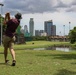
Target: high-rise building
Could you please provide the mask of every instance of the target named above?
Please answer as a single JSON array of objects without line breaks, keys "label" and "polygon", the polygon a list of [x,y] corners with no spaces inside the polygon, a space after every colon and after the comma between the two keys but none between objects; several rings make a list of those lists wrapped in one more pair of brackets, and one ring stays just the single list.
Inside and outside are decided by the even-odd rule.
[{"label": "high-rise building", "polygon": [[24,33],[28,33],[28,28],[26,24],[24,27]]},{"label": "high-rise building", "polygon": [[55,37],[56,33],[56,27],[57,26],[53,25],[53,21],[51,20],[47,21],[45,21],[44,24],[44,29],[47,34],[47,36],[51,36],[54,35]]},{"label": "high-rise building", "polygon": [[34,23],[33,18],[30,18],[29,25],[29,33],[32,35],[30,36],[34,36]]},{"label": "high-rise building", "polygon": [[52,35],[55,36],[56,34],[56,25],[52,25]]},{"label": "high-rise building", "polygon": [[35,36],[40,36],[40,31],[39,30],[35,30]]},{"label": "high-rise building", "polygon": [[40,33],[44,33],[44,30],[40,30]]}]

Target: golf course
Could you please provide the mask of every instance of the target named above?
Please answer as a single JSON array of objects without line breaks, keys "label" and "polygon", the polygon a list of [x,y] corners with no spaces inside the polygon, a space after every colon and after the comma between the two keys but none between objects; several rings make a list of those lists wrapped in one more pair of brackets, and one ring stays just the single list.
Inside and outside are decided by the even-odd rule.
[{"label": "golf course", "polygon": [[71,51],[67,52],[63,51],[51,50],[30,50],[33,48],[41,48],[50,46],[55,45],[69,45],[70,47],[70,43],[68,42],[58,42],[42,41],[29,41],[31,42],[26,42],[26,44],[21,44],[17,45],[17,43],[14,48],[16,53],[16,66],[12,67],[14,66],[11,66],[12,62],[12,57],[11,59],[10,51],[8,51],[8,55],[9,63],[7,64],[4,63],[4,57],[3,50],[3,46],[0,46],[0,75],[76,75],[76,51]]}]

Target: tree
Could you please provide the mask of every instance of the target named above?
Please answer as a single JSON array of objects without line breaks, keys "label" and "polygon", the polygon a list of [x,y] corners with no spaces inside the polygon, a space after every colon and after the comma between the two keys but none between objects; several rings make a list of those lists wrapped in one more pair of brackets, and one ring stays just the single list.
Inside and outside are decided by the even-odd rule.
[{"label": "tree", "polygon": [[21,33],[20,29],[21,31],[21,27],[20,24],[16,30],[16,32],[19,36]]},{"label": "tree", "polygon": [[72,43],[72,44],[76,42],[76,27],[74,27],[72,31],[71,29],[69,35],[70,43]]},{"label": "tree", "polygon": [[[2,27],[4,33],[5,28],[4,24],[3,26],[4,16],[3,18],[0,14],[0,38],[1,36],[1,24],[2,24]],[[2,22],[2,23],[1,23],[1,22]]]}]

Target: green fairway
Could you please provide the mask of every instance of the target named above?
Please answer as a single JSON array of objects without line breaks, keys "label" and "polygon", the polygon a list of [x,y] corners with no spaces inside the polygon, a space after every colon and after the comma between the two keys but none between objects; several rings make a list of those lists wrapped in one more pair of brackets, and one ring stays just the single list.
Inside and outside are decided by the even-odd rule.
[{"label": "green fairway", "polygon": [[[16,52],[16,60],[17,62],[15,67],[12,67],[11,64],[12,62],[10,53],[9,52],[8,58],[10,61],[8,65],[4,64],[4,56],[2,52],[3,52],[3,47],[0,47],[0,75],[76,75],[76,53],[75,51],[71,52],[66,52],[51,50],[29,50],[31,49],[27,50],[15,50]],[[31,46],[32,46],[30,42],[29,41],[26,45],[30,47]],[[15,48],[17,48],[19,45],[16,45]],[[35,44],[36,46],[39,42],[36,44]],[[21,45],[21,46],[25,46],[23,45]]]},{"label": "green fairway", "polygon": [[[22,49],[33,48],[38,48],[51,46],[56,45],[70,45],[70,43],[68,42],[56,42],[44,41],[29,41],[31,42],[26,42],[26,44],[19,44],[18,46],[16,43],[14,48],[18,50]],[[0,47],[0,50],[4,49],[2,48],[4,47]],[[34,43],[34,44],[33,45],[33,43]]]},{"label": "green fairway", "polygon": [[9,53],[9,58],[8,58],[10,61],[8,65],[5,65],[4,63],[3,54],[0,54],[0,75],[76,75],[76,59],[75,61],[76,57],[76,51],[75,53],[71,52],[73,53],[68,53],[57,51],[45,50],[41,51],[31,50],[22,50],[18,51],[17,49],[16,53],[16,57],[17,63],[15,67],[10,66],[12,61],[11,62],[11,57]]},{"label": "green fairway", "polygon": [[[15,45],[15,49],[24,49],[31,48],[35,48],[46,47],[56,45],[70,45],[70,43],[68,42],[56,42],[44,41],[33,41],[29,42],[26,42],[26,44],[19,45]],[[34,43],[34,44],[33,45],[33,43]]]}]

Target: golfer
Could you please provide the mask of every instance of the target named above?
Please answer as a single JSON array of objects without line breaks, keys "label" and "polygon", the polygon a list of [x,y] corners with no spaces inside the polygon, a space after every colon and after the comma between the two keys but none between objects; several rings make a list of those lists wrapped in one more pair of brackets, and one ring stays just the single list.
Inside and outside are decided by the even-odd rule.
[{"label": "golfer", "polygon": [[[5,21],[5,23],[7,26],[3,40],[4,52],[5,63],[8,63],[9,60],[7,59],[8,51],[8,47],[12,56],[12,66],[15,66],[16,65],[16,61],[14,48],[13,45],[14,47],[15,36],[15,32],[20,23],[20,21],[22,18],[22,17],[21,13],[17,13],[16,15],[15,13],[15,18],[11,19],[7,21]],[[8,17],[10,13],[6,13],[6,14]]]}]

